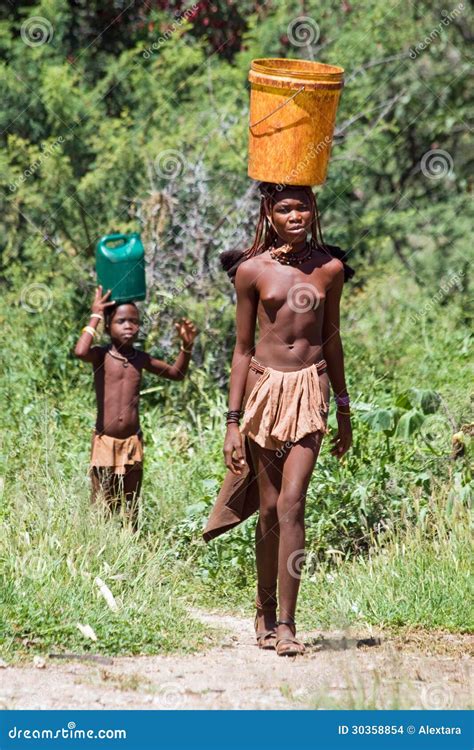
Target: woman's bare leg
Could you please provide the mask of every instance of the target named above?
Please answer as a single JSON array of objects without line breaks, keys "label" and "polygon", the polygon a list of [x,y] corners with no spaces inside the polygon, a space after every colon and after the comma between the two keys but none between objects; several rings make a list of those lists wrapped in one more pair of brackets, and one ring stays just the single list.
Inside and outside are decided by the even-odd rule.
[{"label": "woman's bare leg", "polygon": [[[257,522],[255,539],[256,549],[257,584],[261,603],[265,604],[266,593],[276,590],[278,570],[279,531],[277,511],[277,501],[279,496],[281,484],[284,458],[277,456],[275,452],[262,448],[250,438],[249,443],[254,467],[256,472],[260,498],[259,517]],[[257,619],[257,631],[272,629],[276,625],[276,617],[267,611],[259,615]]]},{"label": "woman's bare leg", "polygon": [[[281,489],[277,504],[277,511],[280,533],[278,568],[279,600],[280,620],[294,620],[300,580],[300,572],[304,554],[305,542],[305,527],[304,518],[306,494],[322,442],[322,433],[318,432],[307,436],[292,446],[284,463]],[[278,630],[278,638],[288,637],[293,634],[288,625],[279,625]]]}]

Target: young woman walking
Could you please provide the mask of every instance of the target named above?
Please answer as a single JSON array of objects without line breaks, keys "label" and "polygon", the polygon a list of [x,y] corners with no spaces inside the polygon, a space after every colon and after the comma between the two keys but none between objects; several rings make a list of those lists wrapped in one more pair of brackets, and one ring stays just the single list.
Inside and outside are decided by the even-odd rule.
[{"label": "young woman walking", "polygon": [[[351,446],[351,422],[339,325],[339,307],[343,284],[355,272],[324,246],[315,199],[310,187],[283,187],[262,182],[260,214],[255,240],[249,249],[240,253],[231,252],[221,255],[223,265],[234,282],[237,296],[236,341],[232,362],[224,455],[228,474],[204,534],[207,540],[233,526],[258,508],[259,516],[256,531],[257,594],[255,627],[258,645],[263,648],[276,648],[278,655],[296,655],[304,652],[304,645],[296,638],[295,615],[299,585],[299,569],[305,546],[305,500],[309,483],[327,427],[331,384],[336,398],[338,429],[330,452],[340,459]],[[256,321],[260,334],[255,344]]]}]

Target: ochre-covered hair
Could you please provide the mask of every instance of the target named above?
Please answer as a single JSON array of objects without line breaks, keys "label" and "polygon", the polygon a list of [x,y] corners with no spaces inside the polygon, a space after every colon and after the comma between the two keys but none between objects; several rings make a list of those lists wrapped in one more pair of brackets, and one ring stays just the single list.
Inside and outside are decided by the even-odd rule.
[{"label": "ochre-covered hair", "polygon": [[292,189],[305,192],[312,208],[311,235],[310,241],[313,248],[325,252],[331,257],[338,257],[344,264],[344,280],[348,281],[355,273],[353,269],[344,262],[345,253],[339,247],[326,244],[323,238],[318,207],[314,193],[309,186],[289,186],[263,182],[258,185],[261,195],[259,213],[255,237],[252,245],[245,250],[231,250],[221,253],[220,258],[222,267],[227,273],[232,282],[235,283],[235,276],[238,266],[243,262],[266,251],[273,245],[277,238],[276,231],[267,217],[271,214],[273,206],[279,199],[279,193],[286,189]]}]

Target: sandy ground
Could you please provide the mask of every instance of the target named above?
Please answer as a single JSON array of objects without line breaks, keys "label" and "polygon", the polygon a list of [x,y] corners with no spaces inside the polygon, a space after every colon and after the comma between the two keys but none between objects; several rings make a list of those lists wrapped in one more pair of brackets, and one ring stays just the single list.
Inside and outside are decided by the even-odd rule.
[{"label": "sandy ground", "polygon": [[36,658],[36,666],[3,666],[0,670],[0,709],[290,709],[295,708],[400,709],[459,709],[472,707],[472,636],[431,633],[392,637],[382,632],[322,632],[300,633],[308,649],[304,657],[278,657],[274,651],[260,651],[256,645],[251,621],[232,616],[194,611],[194,615],[214,628],[219,628],[218,644],[196,655],[104,658],[91,662]]}]

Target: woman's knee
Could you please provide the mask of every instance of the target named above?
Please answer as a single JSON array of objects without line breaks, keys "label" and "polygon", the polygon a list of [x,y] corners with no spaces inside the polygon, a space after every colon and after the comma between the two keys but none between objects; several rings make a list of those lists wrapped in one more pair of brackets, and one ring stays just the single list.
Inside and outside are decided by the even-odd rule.
[{"label": "woman's knee", "polygon": [[301,524],[304,520],[306,493],[285,492],[283,491],[278,498],[277,507],[278,520],[280,525],[289,524]]},{"label": "woman's knee", "polygon": [[271,501],[261,505],[259,511],[259,517],[261,525],[264,529],[274,526],[278,523],[277,502],[277,496]]}]

